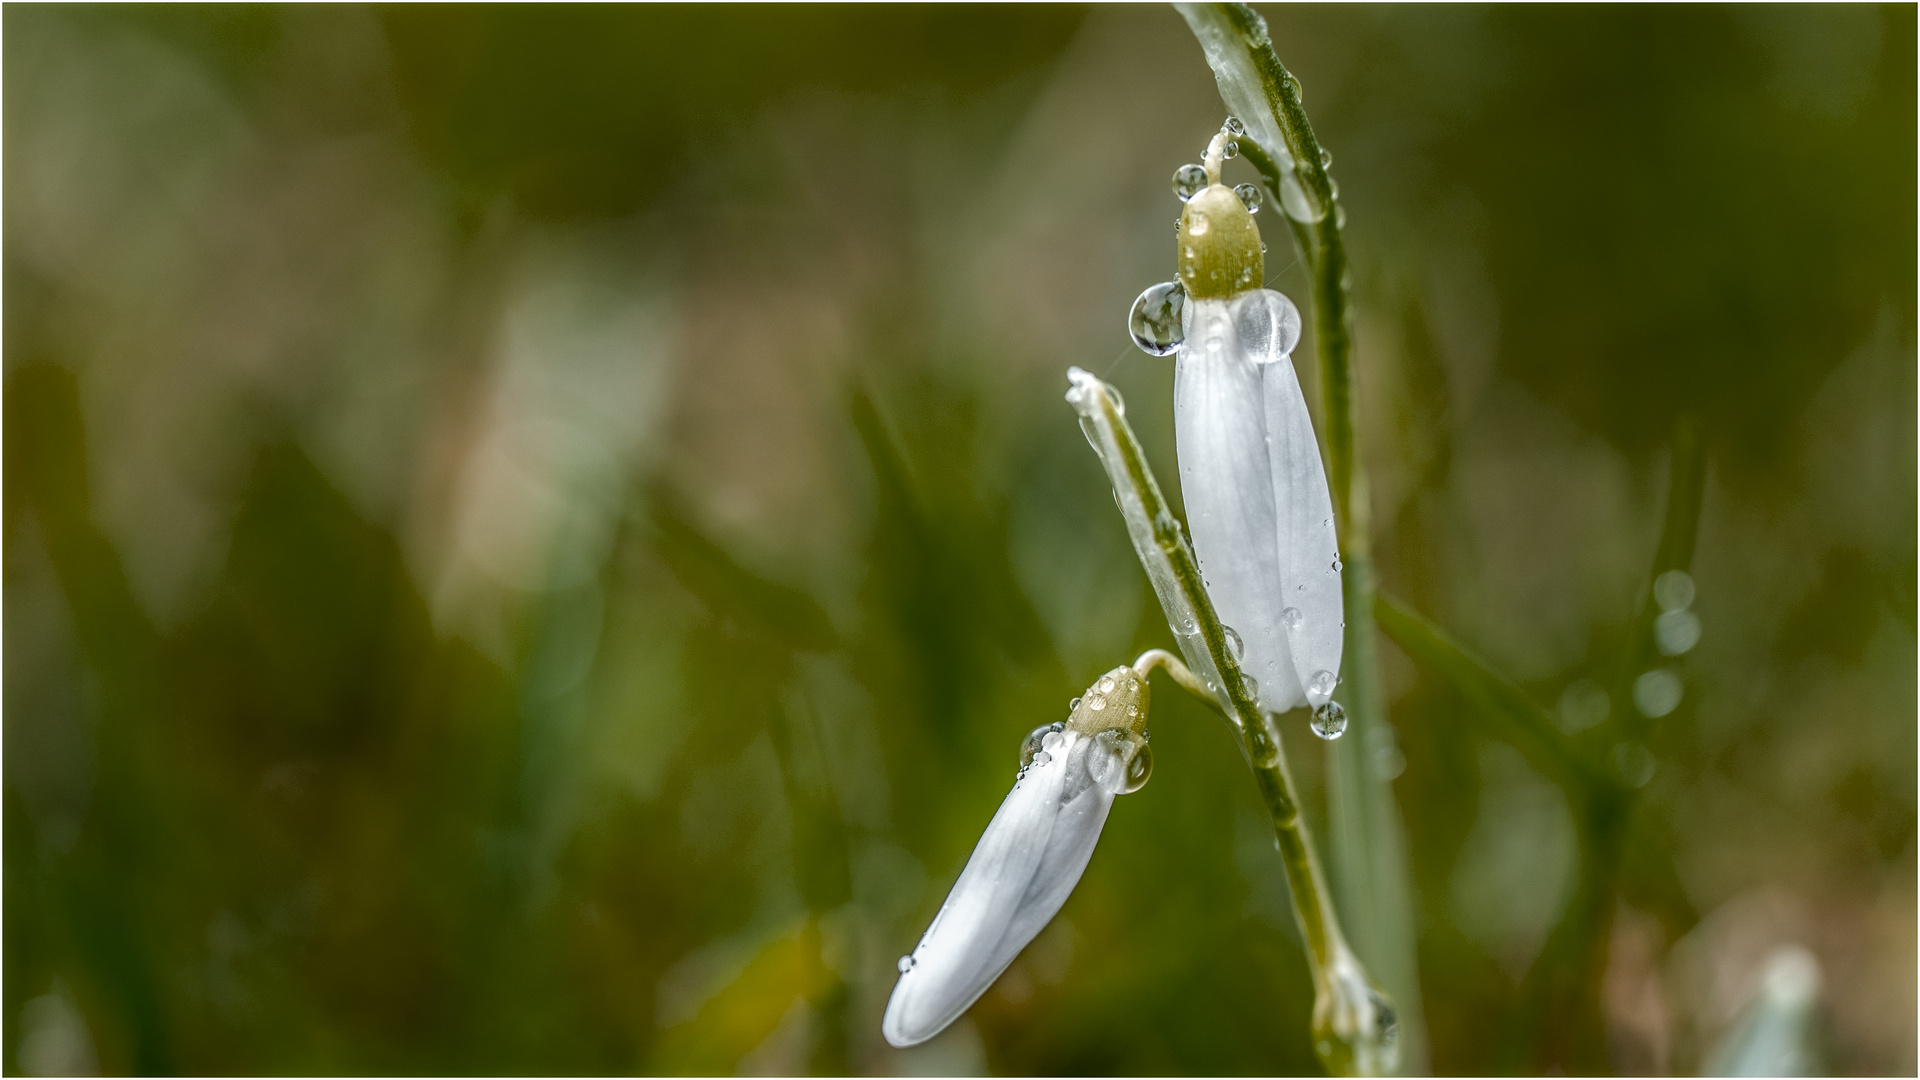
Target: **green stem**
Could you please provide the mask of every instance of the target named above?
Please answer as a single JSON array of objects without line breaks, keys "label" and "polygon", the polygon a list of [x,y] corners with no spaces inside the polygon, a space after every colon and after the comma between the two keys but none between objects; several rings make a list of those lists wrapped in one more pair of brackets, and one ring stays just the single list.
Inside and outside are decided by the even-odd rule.
[{"label": "green stem", "polygon": [[[1425,1064],[1411,898],[1404,835],[1389,781],[1374,767],[1374,751],[1391,733],[1376,651],[1369,509],[1366,478],[1357,450],[1351,276],[1342,230],[1344,215],[1320,145],[1302,103],[1299,81],[1277,59],[1263,19],[1245,4],[1176,4],[1206,51],[1228,107],[1240,116],[1248,131],[1239,139],[1242,153],[1258,171],[1291,230],[1312,284],[1312,321],[1319,373],[1321,431],[1341,553],[1346,621],[1343,701],[1350,718],[1350,737],[1329,744],[1329,798],[1334,862],[1345,906],[1360,952],[1385,982],[1406,1013],[1405,1065],[1420,1072]],[[1261,133],[1277,133],[1282,146],[1261,145]],[[1287,213],[1288,206],[1309,211],[1300,217]]]},{"label": "green stem", "polygon": [[[1396,1048],[1392,1014],[1374,990],[1346,941],[1304,817],[1273,718],[1260,709],[1228,644],[1226,633],[1205,588],[1195,556],[1181,526],[1173,516],[1110,387],[1075,368],[1070,398],[1112,481],[1138,555],[1193,669],[1180,684],[1204,691],[1225,717],[1254,773],[1287,871],[1290,893],[1317,991],[1312,1028],[1320,1060],[1335,1074],[1373,1074],[1390,1069]],[[1150,665],[1151,652],[1137,663]]]}]

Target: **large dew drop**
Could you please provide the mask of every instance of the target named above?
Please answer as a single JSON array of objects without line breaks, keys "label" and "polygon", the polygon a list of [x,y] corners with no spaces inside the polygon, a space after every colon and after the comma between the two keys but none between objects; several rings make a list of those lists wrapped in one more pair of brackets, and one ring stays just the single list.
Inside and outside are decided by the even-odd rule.
[{"label": "large dew drop", "polygon": [[1183,202],[1187,201],[1210,185],[1210,180],[1205,168],[1197,164],[1189,164],[1179,167],[1172,179],[1172,186],[1175,193]]},{"label": "large dew drop", "polygon": [[1329,701],[1314,709],[1310,727],[1315,735],[1325,740],[1337,739],[1345,732],[1348,722],[1344,708],[1337,702]]},{"label": "large dew drop", "polygon": [[1262,206],[1264,199],[1263,193],[1259,187],[1251,183],[1242,183],[1235,186],[1233,190],[1251,214],[1257,214]]},{"label": "large dew drop", "polygon": [[1165,356],[1177,351],[1184,339],[1183,315],[1187,297],[1183,285],[1176,280],[1149,286],[1135,301],[1129,314],[1129,331],[1136,346],[1150,355]]},{"label": "large dew drop", "polygon": [[1336,687],[1338,680],[1334,673],[1323,669],[1315,672],[1309,681],[1306,688],[1311,695],[1322,696],[1330,695]]}]

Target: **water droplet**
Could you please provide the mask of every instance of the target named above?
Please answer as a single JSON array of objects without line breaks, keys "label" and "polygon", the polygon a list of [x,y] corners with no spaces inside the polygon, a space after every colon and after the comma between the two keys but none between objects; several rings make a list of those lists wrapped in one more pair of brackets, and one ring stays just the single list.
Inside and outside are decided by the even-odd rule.
[{"label": "water droplet", "polygon": [[1343,707],[1338,702],[1328,701],[1314,709],[1310,728],[1316,736],[1326,740],[1338,739],[1347,728],[1347,717]]},{"label": "water droplet", "polygon": [[1226,118],[1222,129],[1233,135],[1240,135],[1245,133],[1245,128],[1243,123],[1235,116],[1230,115]]},{"label": "water droplet", "polygon": [[1205,169],[1199,164],[1187,164],[1180,167],[1173,176],[1172,184],[1174,192],[1184,203],[1209,185],[1209,178]]},{"label": "water droplet", "polygon": [[1075,697],[1070,702],[1070,711],[1077,709],[1080,704],[1082,699],[1079,697]]},{"label": "water droplet", "polygon": [[1654,584],[1654,597],[1663,611],[1674,611],[1689,608],[1695,597],[1695,583],[1687,572],[1676,569],[1660,574]]},{"label": "water droplet", "polygon": [[1049,726],[1051,731],[1060,732],[1064,731],[1066,724],[1063,722],[1056,722]]},{"label": "water droplet", "polygon": [[1336,557],[1331,564],[1331,569],[1336,572],[1341,572],[1343,563]]},{"label": "water droplet", "polygon": [[1251,699],[1257,702],[1259,698],[1260,687],[1258,682],[1252,675],[1243,675],[1243,682],[1247,696]]},{"label": "water droplet", "polygon": [[1633,697],[1636,708],[1644,715],[1650,718],[1659,718],[1673,711],[1682,700],[1683,690],[1681,681],[1675,673],[1666,669],[1654,669],[1639,676],[1634,683]]},{"label": "water droplet", "polygon": [[1304,616],[1300,609],[1293,607],[1288,607],[1283,610],[1281,617],[1284,626],[1289,630],[1295,630],[1299,628],[1303,621]]},{"label": "water droplet", "polygon": [[1559,698],[1556,717],[1562,730],[1573,734],[1599,724],[1607,718],[1611,705],[1608,692],[1592,680],[1582,678],[1568,685]]},{"label": "water droplet", "polygon": [[1232,159],[1238,156],[1240,148],[1238,142],[1234,140],[1228,140],[1223,147],[1223,157],[1226,159]]},{"label": "water droplet", "polygon": [[1384,995],[1370,988],[1368,993],[1374,1012],[1374,1028],[1375,1036],[1384,1048],[1391,1050],[1397,1042],[1399,1032],[1396,1012]]},{"label": "water droplet", "polygon": [[1698,616],[1688,609],[1666,610],[1655,619],[1655,636],[1660,651],[1667,656],[1680,656],[1692,649],[1700,639],[1701,625]]},{"label": "water droplet", "polygon": [[1622,742],[1615,746],[1613,752],[1614,762],[1622,778],[1631,786],[1637,788],[1643,787],[1651,780],[1656,768],[1656,762],[1651,752],[1642,743]]},{"label": "water droplet", "polygon": [[1230,653],[1237,662],[1244,657],[1244,644],[1239,634],[1231,626],[1223,626],[1222,628]]},{"label": "water droplet", "polygon": [[1062,732],[1049,725],[1047,732],[1041,739],[1042,750],[1050,752],[1057,752],[1065,741],[1065,737]]},{"label": "water droplet", "polygon": [[1243,183],[1236,186],[1232,189],[1251,214],[1257,214],[1262,206],[1264,199],[1263,193],[1259,187],[1251,183]]},{"label": "water droplet", "polygon": [[1325,217],[1325,210],[1300,182],[1294,173],[1283,175],[1279,194],[1281,208],[1287,216],[1303,223],[1315,223]]},{"label": "water droplet", "polygon": [[1324,148],[1320,148],[1319,157],[1320,163],[1323,168],[1330,166],[1333,159],[1330,151]]},{"label": "water droplet", "polygon": [[1045,766],[1050,763],[1052,759],[1050,754],[1045,751],[1040,751],[1035,754],[1032,764],[1036,766]]},{"label": "water droplet", "polygon": [[1183,318],[1187,296],[1184,288],[1177,280],[1154,285],[1143,291],[1134,303],[1129,315],[1129,331],[1136,346],[1150,355],[1165,356],[1176,352],[1184,338]]},{"label": "water droplet", "polygon": [[1152,768],[1152,755],[1145,739],[1126,730],[1112,729],[1095,736],[1095,745],[1087,760],[1089,773],[1097,783],[1114,794],[1128,794],[1138,791],[1149,779]]},{"label": "water droplet", "polygon": [[1302,324],[1300,312],[1291,300],[1282,293],[1269,289],[1257,289],[1234,301],[1231,311],[1238,337],[1249,359],[1259,366],[1287,359],[1300,340]]},{"label": "water droplet", "polygon": [[1098,690],[1102,693],[1111,693],[1114,688],[1114,680],[1108,676],[1103,676],[1098,683]]},{"label": "water droplet", "polygon": [[912,955],[902,955],[897,962],[897,968],[900,973],[904,974],[913,969],[916,965],[916,961]]},{"label": "water droplet", "polygon": [[1315,672],[1311,677],[1307,686],[1308,692],[1314,696],[1323,697],[1331,694],[1337,685],[1338,681],[1337,677],[1333,672],[1323,669]]},{"label": "water droplet", "polygon": [[1034,729],[1022,742],[1019,755],[1019,762],[1022,770],[1034,763],[1044,746],[1043,741],[1046,736],[1054,733],[1051,724]]},{"label": "water droplet", "polygon": [[1267,245],[1263,240],[1260,245],[1260,250],[1263,255],[1268,251]]},{"label": "water droplet", "polygon": [[1088,708],[1092,711],[1096,712],[1105,710],[1108,703],[1106,698],[1098,695],[1094,695],[1088,701]]}]

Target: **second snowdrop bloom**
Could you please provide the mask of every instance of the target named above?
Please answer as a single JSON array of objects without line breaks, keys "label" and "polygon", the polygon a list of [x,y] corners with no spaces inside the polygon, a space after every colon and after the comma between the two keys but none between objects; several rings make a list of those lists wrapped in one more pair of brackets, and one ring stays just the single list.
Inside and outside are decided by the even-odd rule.
[{"label": "second snowdrop bloom", "polygon": [[993,817],[952,890],[913,952],[899,961],[900,977],[883,1015],[882,1034],[895,1047],[913,1046],[935,1036],[969,1008],[1061,908],[1087,865],[1116,795],[1139,790],[1152,770],[1146,739],[1149,687],[1143,674],[1122,666],[1100,677],[1073,706],[1069,719],[1034,730],[1022,746],[1016,784]]},{"label": "second snowdrop bloom", "polygon": [[[1137,343],[1152,353],[1175,352],[1175,429],[1181,486],[1194,548],[1212,601],[1264,708],[1278,712],[1305,705],[1316,709],[1314,731],[1330,739],[1344,729],[1344,714],[1330,700],[1338,681],[1344,627],[1339,555],[1330,496],[1318,444],[1290,356],[1301,334],[1301,315],[1286,295],[1262,287],[1265,257],[1253,213],[1258,207],[1257,190],[1244,186],[1239,193],[1218,182],[1232,131],[1215,137],[1203,167],[1187,166],[1176,177],[1176,190],[1186,196],[1177,243],[1178,281],[1149,289],[1136,304],[1132,322]],[[1206,186],[1193,183],[1204,171]]]}]

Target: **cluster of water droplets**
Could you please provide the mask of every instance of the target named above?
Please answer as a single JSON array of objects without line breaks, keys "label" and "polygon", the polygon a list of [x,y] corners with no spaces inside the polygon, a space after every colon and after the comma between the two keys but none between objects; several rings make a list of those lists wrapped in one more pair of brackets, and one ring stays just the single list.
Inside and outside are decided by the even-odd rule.
[{"label": "cluster of water droplets", "polygon": [[[1316,736],[1326,740],[1337,739],[1347,730],[1348,720],[1345,710],[1339,703],[1329,699],[1313,709],[1310,728]],[[1325,697],[1330,696],[1340,680],[1332,671],[1322,669],[1315,672],[1307,682],[1306,690],[1313,697]]]},{"label": "cluster of water droplets", "polygon": [[1685,571],[1676,569],[1661,574],[1655,581],[1653,592],[1661,613],[1655,620],[1656,645],[1664,655],[1679,656],[1691,650],[1698,642],[1702,630],[1700,619],[1690,608],[1696,593],[1694,581]]}]

